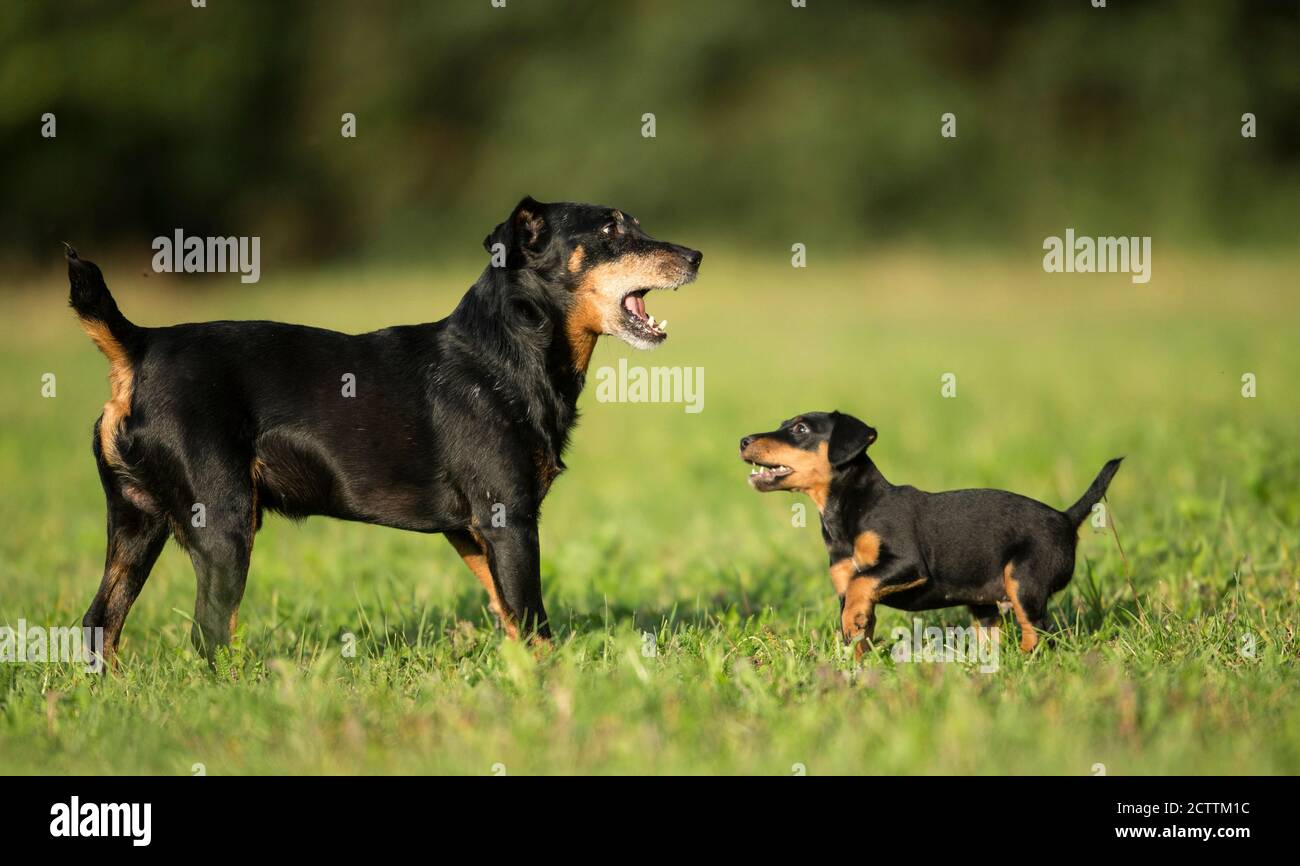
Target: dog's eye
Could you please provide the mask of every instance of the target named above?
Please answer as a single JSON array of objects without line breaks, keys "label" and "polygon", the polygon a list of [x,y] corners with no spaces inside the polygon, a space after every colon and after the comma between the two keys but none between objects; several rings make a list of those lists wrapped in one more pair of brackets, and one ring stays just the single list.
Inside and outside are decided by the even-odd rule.
[{"label": "dog's eye", "polygon": [[796,435],[802,436],[807,435],[810,431],[808,426],[804,423],[797,423],[792,428],[792,432]]},{"label": "dog's eye", "polygon": [[620,228],[617,222],[611,221],[601,228],[601,233],[607,237],[615,237],[619,232]]}]

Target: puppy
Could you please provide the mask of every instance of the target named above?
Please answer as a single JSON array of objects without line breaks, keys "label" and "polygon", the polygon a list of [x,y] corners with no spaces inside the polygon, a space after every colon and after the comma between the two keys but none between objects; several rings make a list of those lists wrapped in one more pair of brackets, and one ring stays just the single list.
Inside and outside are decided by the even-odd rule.
[{"label": "puppy", "polygon": [[967,605],[981,626],[999,622],[999,602],[1009,603],[1022,632],[1020,648],[1027,653],[1037,645],[1049,597],[1067,585],[1073,573],[1078,527],[1105,493],[1123,458],[1110,459],[1080,499],[1063,512],[1009,491],[982,489],[929,493],[888,482],[865,451],[877,438],[876,430],[854,417],[836,412],[811,412],[786,421],[775,431],[748,435],[740,440],[740,458],[755,465],[748,482],[759,492],[785,490],[806,493],[820,510],[823,536],[829,556],[831,579],[841,604],[841,629],[846,644],[863,638],[856,648],[859,658],[873,637],[876,604],[911,611]]}]

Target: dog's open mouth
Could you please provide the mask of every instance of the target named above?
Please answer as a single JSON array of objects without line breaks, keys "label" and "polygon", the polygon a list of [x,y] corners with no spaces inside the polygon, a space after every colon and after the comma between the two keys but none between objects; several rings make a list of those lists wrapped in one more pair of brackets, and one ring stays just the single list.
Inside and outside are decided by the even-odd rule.
[{"label": "dog's open mouth", "polygon": [[787,466],[779,464],[771,465],[751,460],[751,471],[748,479],[751,486],[757,487],[768,486],[791,474],[794,470]]},{"label": "dog's open mouth", "polygon": [[621,308],[624,314],[625,327],[636,336],[653,343],[659,343],[666,339],[667,321],[656,322],[655,317],[646,311],[645,296],[653,289],[646,288],[634,290],[625,295],[621,301]]}]

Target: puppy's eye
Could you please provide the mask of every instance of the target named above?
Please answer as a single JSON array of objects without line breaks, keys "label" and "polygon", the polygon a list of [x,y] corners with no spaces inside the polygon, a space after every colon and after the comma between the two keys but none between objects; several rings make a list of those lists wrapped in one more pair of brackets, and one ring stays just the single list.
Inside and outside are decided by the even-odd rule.
[{"label": "puppy's eye", "polygon": [[602,227],[600,231],[605,237],[615,237],[619,232],[619,226],[617,222],[611,221]]},{"label": "puppy's eye", "polygon": [[792,427],[792,431],[795,435],[802,436],[807,435],[810,431],[810,430],[807,424],[801,422],[796,424]]}]

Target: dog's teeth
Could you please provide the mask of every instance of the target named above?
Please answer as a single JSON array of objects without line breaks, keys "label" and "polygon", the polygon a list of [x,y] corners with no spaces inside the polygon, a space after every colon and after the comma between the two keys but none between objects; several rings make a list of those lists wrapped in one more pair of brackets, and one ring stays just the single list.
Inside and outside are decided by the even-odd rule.
[{"label": "dog's teeth", "polygon": [[667,324],[667,320],[664,320],[659,323],[658,327],[661,332],[666,332],[668,323]]},{"label": "dog's teeth", "polygon": [[648,317],[649,324],[653,327],[655,326],[655,318],[652,313]]}]

